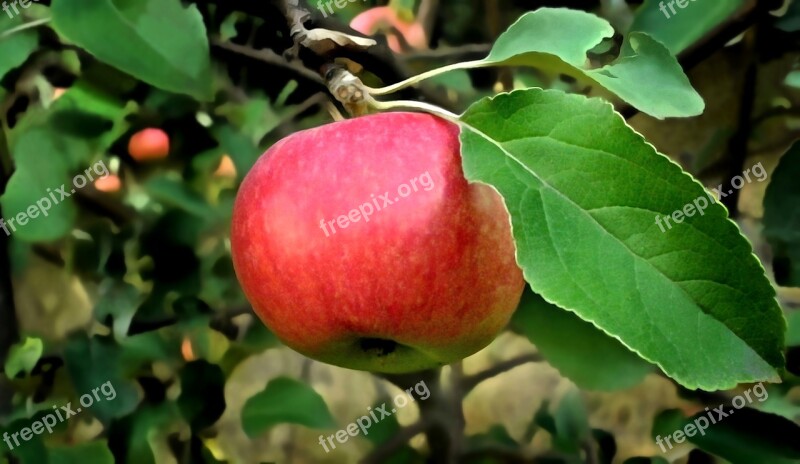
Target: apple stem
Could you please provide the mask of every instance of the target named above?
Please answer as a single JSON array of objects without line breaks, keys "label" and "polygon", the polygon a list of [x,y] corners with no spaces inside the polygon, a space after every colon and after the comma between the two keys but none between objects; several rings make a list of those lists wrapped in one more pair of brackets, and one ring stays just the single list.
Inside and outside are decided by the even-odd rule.
[{"label": "apple stem", "polygon": [[373,108],[381,110],[404,108],[416,109],[433,114],[456,124],[460,124],[459,116],[440,107],[428,103],[406,100],[391,101],[387,102],[381,102],[373,99],[369,102]]},{"label": "apple stem", "polygon": [[463,69],[470,69],[491,66],[482,60],[469,61],[457,63],[434,69],[417,75],[391,85],[379,88],[366,87],[366,89],[372,96],[377,96],[390,94],[414,85],[422,81],[451,71]]}]

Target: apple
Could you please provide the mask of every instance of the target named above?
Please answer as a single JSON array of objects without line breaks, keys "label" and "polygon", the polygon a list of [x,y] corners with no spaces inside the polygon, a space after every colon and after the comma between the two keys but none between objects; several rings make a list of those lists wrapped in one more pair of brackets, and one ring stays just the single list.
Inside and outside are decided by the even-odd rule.
[{"label": "apple", "polygon": [[368,9],[356,16],[350,23],[351,28],[366,35],[373,35],[379,32],[383,32],[387,34],[387,41],[389,46],[394,52],[399,53],[403,51],[403,47],[400,41],[395,35],[391,28],[395,29],[400,33],[407,44],[413,48],[422,49],[427,48],[428,44],[424,28],[418,21],[408,22],[401,18],[394,9],[388,6],[381,6]]},{"label": "apple", "polygon": [[94,181],[94,187],[99,191],[106,193],[114,193],[120,191],[122,187],[122,181],[118,176],[113,174],[109,174]]},{"label": "apple", "polygon": [[135,160],[141,162],[153,161],[165,158],[168,156],[170,149],[170,141],[169,137],[163,130],[156,128],[146,128],[136,133],[131,137],[128,147],[130,156]]},{"label": "apple", "polygon": [[462,359],[487,346],[506,325],[519,302],[525,282],[517,264],[508,213],[501,196],[490,186],[468,183],[462,172],[458,126],[432,115],[412,113],[385,113],[342,121],[293,134],[273,145],[258,161],[244,179],[234,205],[231,236],[232,255],[237,277],[256,314],[286,345],[311,358],[341,367],[387,373],[404,373],[436,367]]}]

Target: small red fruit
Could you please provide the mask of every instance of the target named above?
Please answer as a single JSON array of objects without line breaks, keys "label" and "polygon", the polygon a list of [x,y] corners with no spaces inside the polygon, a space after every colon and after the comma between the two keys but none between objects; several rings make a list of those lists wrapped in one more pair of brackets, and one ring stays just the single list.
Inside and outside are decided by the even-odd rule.
[{"label": "small red fruit", "polygon": [[234,206],[231,237],[232,253],[237,276],[256,313],[286,345],[309,357],[338,366],[377,372],[400,373],[436,367],[464,358],[485,347],[505,327],[518,304],[525,283],[516,262],[509,217],[501,197],[490,186],[467,183],[462,170],[457,126],[432,115],[406,113],[387,113],[348,120],[293,134],[277,143],[262,156],[244,180]]},{"label": "small red fruit", "polygon": [[163,130],[156,128],[149,128],[138,132],[131,137],[128,147],[130,155],[133,159],[140,162],[144,162],[162,159],[168,156],[170,149],[170,141],[169,137]]},{"label": "small red fruit", "polygon": [[351,28],[366,35],[373,35],[379,32],[387,33],[387,41],[389,46],[394,52],[399,53],[403,51],[403,47],[394,30],[400,33],[407,44],[412,48],[423,49],[427,47],[428,43],[423,26],[417,21],[409,22],[402,19],[392,7],[385,6],[368,9],[355,17],[350,24]]},{"label": "small red fruit", "polygon": [[111,174],[104,177],[97,179],[94,183],[95,188],[99,191],[107,193],[114,193],[120,191],[122,184],[121,179],[117,175]]}]

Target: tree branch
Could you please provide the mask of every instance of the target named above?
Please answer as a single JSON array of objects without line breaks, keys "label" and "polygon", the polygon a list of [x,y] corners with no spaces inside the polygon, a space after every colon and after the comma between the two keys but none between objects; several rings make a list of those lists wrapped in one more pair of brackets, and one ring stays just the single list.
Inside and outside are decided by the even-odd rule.
[{"label": "tree branch", "polygon": [[515,368],[528,363],[539,362],[543,360],[540,354],[535,353],[520,356],[497,364],[486,370],[473,375],[464,377],[461,383],[462,388],[466,392],[471,390],[484,381]]},{"label": "tree branch", "polygon": [[[0,361],[4,361],[7,357],[10,349],[19,339],[19,330],[11,278],[11,264],[9,252],[11,243],[10,236],[0,230]],[[4,128],[0,126],[0,196],[4,195],[6,187],[11,176],[11,161]],[[0,414],[7,414],[10,409],[13,390],[5,378],[0,378]],[[2,206],[0,206],[0,218],[3,218]]]}]

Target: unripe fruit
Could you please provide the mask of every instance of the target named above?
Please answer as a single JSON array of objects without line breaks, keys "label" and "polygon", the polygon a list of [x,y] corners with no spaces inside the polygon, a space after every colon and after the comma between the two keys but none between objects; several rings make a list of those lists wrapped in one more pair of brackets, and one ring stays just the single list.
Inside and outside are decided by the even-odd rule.
[{"label": "unripe fruit", "polygon": [[468,183],[462,172],[457,125],[427,114],[389,113],[352,119],[293,134],[272,146],[260,159],[245,178],[235,202],[231,236],[232,254],[237,276],[256,313],[285,344],[311,358],[339,366],[376,372],[399,373],[427,369],[459,360],[485,347],[506,325],[518,303],[525,284],[516,262],[509,217],[501,197],[490,186]]},{"label": "unripe fruit", "polygon": [[223,178],[235,179],[237,175],[237,171],[234,163],[231,157],[226,154],[222,158],[217,168],[214,173],[214,177]]},{"label": "unripe fruit", "polygon": [[140,162],[144,162],[162,159],[168,156],[170,149],[170,141],[169,137],[163,130],[156,128],[149,128],[138,132],[132,136],[129,142],[128,148],[130,156],[135,160]]}]

